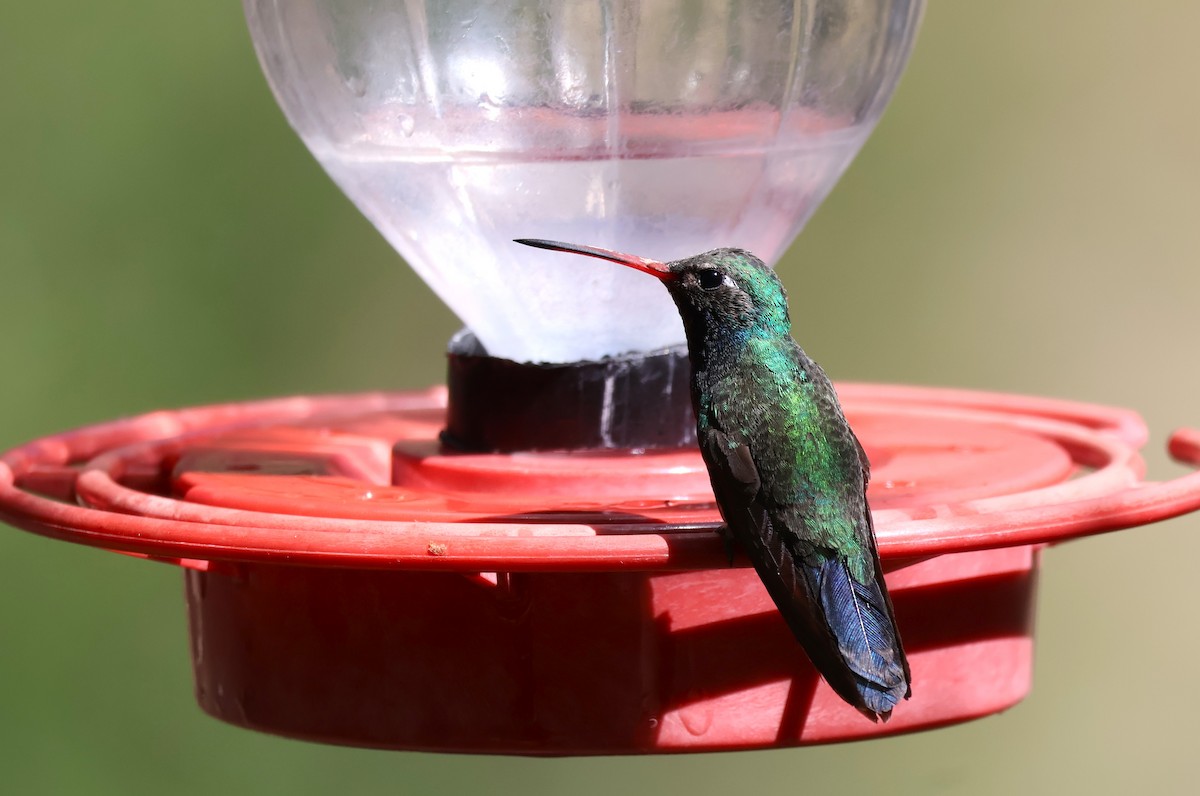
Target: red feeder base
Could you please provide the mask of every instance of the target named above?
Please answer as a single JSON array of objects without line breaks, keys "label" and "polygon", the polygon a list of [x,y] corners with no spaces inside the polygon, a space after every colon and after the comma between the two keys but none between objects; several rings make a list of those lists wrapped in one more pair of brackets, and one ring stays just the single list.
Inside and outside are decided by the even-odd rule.
[{"label": "red feeder base", "polygon": [[678,572],[514,573],[491,581],[449,573],[300,568],[262,564],[186,574],[199,703],[209,714],[241,726],[315,740],[385,748],[532,754],[575,754],[726,750],[848,740],[961,721],[1006,709],[1030,690],[1036,551],[1026,547],[939,556],[890,573],[889,578],[914,673],[914,698],[897,709],[888,725],[873,725],[837,697],[813,670],[750,568]]},{"label": "red feeder base", "polygon": [[[458,455],[438,450],[444,393],[283,400],[158,413],[47,438],[8,452],[0,462],[0,518],[37,533],[184,565],[198,699],[206,712],[237,725],[316,740],[387,748],[556,755],[741,749],[858,739],[968,720],[1010,707],[1028,692],[1031,680],[1033,595],[1041,545],[1149,522],[1200,508],[1200,473],[1165,483],[1141,482],[1144,427],[1133,412],[1064,402],[956,391],[845,385],[843,403],[873,462],[871,492],[882,559],[913,669],[914,694],[886,724],[873,724],[845,704],[817,677],[750,568],[727,566],[706,477],[697,452]],[[1171,440],[1177,459],[1200,464],[1200,435],[1187,430]]]}]

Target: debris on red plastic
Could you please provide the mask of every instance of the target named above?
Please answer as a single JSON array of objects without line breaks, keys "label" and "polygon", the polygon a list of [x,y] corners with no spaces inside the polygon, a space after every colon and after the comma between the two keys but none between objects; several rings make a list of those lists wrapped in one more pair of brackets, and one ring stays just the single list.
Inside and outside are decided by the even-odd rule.
[{"label": "debris on red plastic", "polygon": [[[1012,706],[1029,690],[1033,644],[1031,618],[1040,546],[1159,520],[1200,508],[1200,473],[1165,482],[1143,482],[1144,425],[1133,411],[1053,400],[963,391],[842,384],[842,402],[873,463],[870,493],[882,557],[914,673],[914,696],[885,724],[872,724],[841,702],[813,671],[751,570],[726,559],[707,475],[695,449],[494,454],[455,453],[439,446],[446,392],[289,399],[161,412],[48,437],[10,451],[0,459],[0,519],[36,533],[181,565],[185,568],[198,697],[203,709],[234,724],[317,740],[392,748],[542,754],[691,751],[782,746],[870,737],[967,720]],[[1179,460],[1200,465],[1200,434],[1185,429],[1170,440]]]}]

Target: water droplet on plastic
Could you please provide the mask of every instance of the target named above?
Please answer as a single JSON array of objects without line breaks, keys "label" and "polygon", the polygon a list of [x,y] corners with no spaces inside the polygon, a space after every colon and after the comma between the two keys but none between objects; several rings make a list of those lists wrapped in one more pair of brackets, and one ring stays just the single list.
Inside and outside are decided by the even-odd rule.
[{"label": "water droplet on plastic", "polygon": [[703,736],[711,726],[713,718],[712,708],[702,707],[695,707],[682,709],[678,714],[685,729],[694,736]]},{"label": "water droplet on plastic", "polygon": [[666,506],[666,502],[661,500],[641,499],[632,499],[613,504],[609,507],[614,510],[634,510],[656,508],[661,508]]},{"label": "water droplet on plastic", "polygon": [[362,73],[357,71],[346,75],[343,82],[355,97],[364,97],[366,93],[366,81]]},{"label": "water droplet on plastic", "polygon": [[668,508],[685,508],[690,510],[703,511],[713,510],[717,508],[717,504],[710,500],[706,500],[689,497],[684,497],[680,498],[674,498],[666,500],[664,505]]}]

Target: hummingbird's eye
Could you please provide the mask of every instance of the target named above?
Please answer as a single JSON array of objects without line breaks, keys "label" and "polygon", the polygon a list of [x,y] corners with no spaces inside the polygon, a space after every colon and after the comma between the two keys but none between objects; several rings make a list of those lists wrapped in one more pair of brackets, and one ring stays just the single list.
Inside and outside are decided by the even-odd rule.
[{"label": "hummingbird's eye", "polygon": [[723,284],[724,280],[724,276],[720,271],[713,269],[699,269],[696,274],[697,280],[701,288],[708,291],[715,290]]}]

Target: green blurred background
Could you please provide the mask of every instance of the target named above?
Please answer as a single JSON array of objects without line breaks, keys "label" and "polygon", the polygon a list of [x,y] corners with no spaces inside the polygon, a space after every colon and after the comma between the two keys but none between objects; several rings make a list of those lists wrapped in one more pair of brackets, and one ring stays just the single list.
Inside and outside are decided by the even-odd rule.
[{"label": "green blurred background", "polygon": [[[237,3],[6,2],[0,13],[0,449],[67,427],[156,408],[276,395],[422,386],[442,379],[442,343],[458,324],[331,184],[287,127],[259,72]],[[1195,45],[1200,5],[1179,0],[957,3],[933,1],[909,69],[875,136],[779,268],[794,300],[810,293],[797,335],[836,378],[953,385],[1060,396],[1138,408],[1151,424],[1150,475],[1179,475],[1161,451],[1169,428],[1200,423],[1200,380],[1195,355],[1200,239],[1200,60]],[[192,700],[179,572],[6,529],[0,530],[0,780],[10,793],[329,793],[487,790],[492,793],[765,792],[929,793],[1191,792],[1200,704],[1194,562],[1200,554],[1200,518],[1068,544],[1047,554],[1040,596],[1036,683],[1030,699],[1004,715],[953,728],[889,740],[806,750],[652,758],[537,760],[389,753],[322,747],[230,728],[201,714]]]}]

